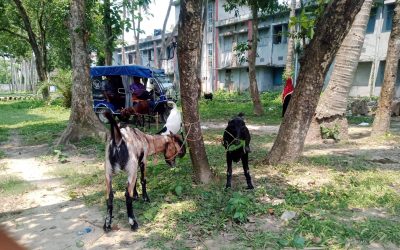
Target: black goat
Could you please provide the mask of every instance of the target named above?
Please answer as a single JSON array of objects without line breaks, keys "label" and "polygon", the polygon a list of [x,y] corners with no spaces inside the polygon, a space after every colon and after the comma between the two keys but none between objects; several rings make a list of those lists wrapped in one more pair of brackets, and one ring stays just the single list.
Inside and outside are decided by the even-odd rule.
[{"label": "black goat", "polygon": [[248,153],[251,151],[249,146],[251,138],[249,131],[245,124],[244,119],[244,113],[239,113],[238,115],[229,121],[223,135],[223,144],[226,150],[227,172],[227,179],[226,188],[230,188],[232,179],[232,161],[237,162],[241,160],[247,184],[247,189],[254,189],[251,179],[248,163]]},{"label": "black goat", "polygon": [[211,100],[212,102],[213,98],[213,94],[211,93],[204,93],[204,99],[209,100]]}]

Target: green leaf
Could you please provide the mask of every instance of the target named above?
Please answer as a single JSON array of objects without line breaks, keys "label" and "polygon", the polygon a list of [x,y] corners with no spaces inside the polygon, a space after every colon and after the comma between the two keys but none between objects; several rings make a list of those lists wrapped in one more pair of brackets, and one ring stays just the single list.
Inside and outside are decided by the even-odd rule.
[{"label": "green leaf", "polygon": [[297,248],[304,248],[305,244],[305,240],[304,238],[300,236],[296,236],[293,241],[293,246]]},{"label": "green leaf", "polygon": [[236,211],[233,217],[234,219],[238,219],[243,217],[243,213],[238,211]]},{"label": "green leaf", "polygon": [[278,242],[279,245],[284,246],[288,246],[289,244],[288,240],[286,239],[279,239]]},{"label": "green leaf", "polygon": [[182,186],[179,185],[175,187],[175,191],[176,195],[180,197],[182,194],[183,189]]}]

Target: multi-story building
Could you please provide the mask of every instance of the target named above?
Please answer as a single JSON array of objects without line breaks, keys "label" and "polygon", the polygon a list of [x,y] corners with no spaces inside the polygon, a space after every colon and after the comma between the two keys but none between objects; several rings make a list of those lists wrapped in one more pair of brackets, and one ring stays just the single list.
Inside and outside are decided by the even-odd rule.
[{"label": "multi-story building", "polygon": [[[356,96],[379,96],[380,90],[383,82],[384,70],[389,38],[392,26],[392,21],[394,10],[395,0],[385,0],[384,5],[380,4],[375,5],[372,9],[366,31],[366,36],[364,42],[363,47],[355,77],[353,81],[353,86],[349,95]],[[396,96],[400,97],[400,88],[397,87],[400,85],[400,77],[398,77],[396,83]]]},{"label": "multi-story building", "polygon": [[[152,36],[148,36],[144,39],[140,39],[139,48],[142,65],[152,67],[157,67],[157,60],[161,53],[161,34],[159,34],[158,30],[154,30],[156,35]],[[161,60],[162,64],[161,68],[163,68],[167,75],[173,75],[177,67],[176,49],[174,46],[175,39],[174,37],[168,47],[167,45],[165,58]],[[136,52],[135,44],[130,44],[125,47],[125,64],[134,64]],[[121,48],[117,48],[113,54],[113,63],[117,65],[123,65],[122,52]],[[172,34],[167,32],[166,37],[170,37]]]},{"label": "multi-story building", "polygon": [[[244,7],[239,9],[239,16],[226,12],[224,8],[225,0],[207,0],[207,18],[203,34],[201,79],[202,79],[202,92],[212,92],[220,89],[245,91],[249,87],[248,70],[248,64],[239,62],[234,49],[237,44],[251,39],[252,29],[252,21],[250,10]],[[383,4],[378,4],[373,7],[368,24],[363,49],[351,92],[351,96],[368,96],[379,95],[380,90],[383,80],[386,54],[391,27],[395,0],[385,0]],[[257,83],[260,91],[264,91],[282,88],[283,83],[282,76],[286,61],[287,49],[287,34],[289,18],[289,12],[269,16],[259,21],[259,41],[257,53],[256,66]],[[160,44],[160,35],[141,40],[140,49],[144,64],[152,66]],[[176,55],[173,60],[165,62],[166,71],[170,73],[177,72]],[[133,46],[129,46],[125,49],[129,59],[129,63],[133,63],[134,54],[135,52]],[[175,18],[177,24],[179,16],[179,5],[178,0],[175,4]],[[397,88],[396,96],[400,96],[400,88]],[[119,49],[116,54],[121,58]],[[327,78],[331,75],[329,71]]]}]

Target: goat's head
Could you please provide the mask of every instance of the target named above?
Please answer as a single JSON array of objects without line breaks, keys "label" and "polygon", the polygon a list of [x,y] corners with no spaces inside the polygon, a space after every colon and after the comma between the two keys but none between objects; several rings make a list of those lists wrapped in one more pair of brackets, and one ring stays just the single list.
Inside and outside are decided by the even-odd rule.
[{"label": "goat's head", "polygon": [[249,135],[248,131],[247,129],[243,118],[244,114],[240,112],[240,114],[229,121],[224,133],[223,140],[223,144],[226,148],[230,145],[239,145],[242,141],[246,140]]},{"label": "goat's head", "polygon": [[175,167],[175,161],[176,157],[182,158],[185,154],[186,153],[186,149],[184,144],[180,136],[176,135],[175,135],[171,133],[168,137],[168,142],[167,142],[164,154],[165,160],[167,164],[171,167]]}]

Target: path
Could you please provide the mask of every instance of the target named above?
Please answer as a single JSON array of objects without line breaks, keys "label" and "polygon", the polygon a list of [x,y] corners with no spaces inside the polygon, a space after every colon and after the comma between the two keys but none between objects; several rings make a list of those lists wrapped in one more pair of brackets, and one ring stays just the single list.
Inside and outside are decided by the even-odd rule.
[{"label": "path", "polygon": [[[98,228],[102,214],[94,208],[87,208],[81,201],[71,201],[66,192],[66,188],[62,181],[47,174],[48,167],[39,161],[38,157],[44,155],[48,149],[48,145],[30,146],[22,146],[18,136],[14,134],[11,136],[12,140],[8,144],[0,146],[0,150],[6,153],[6,158],[1,161],[6,164],[5,174],[3,171],[4,178],[13,175],[31,183],[34,188],[18,197],[13,196],[3,199],[0,210],[0,216],[1,224],[6,231],[19,242],[30,249],[72,249],[76,248],[76,241],[82,240],[86,246],[90,245],[95,240],[103,235],[102,229]],[[90,227],[94,230],[89,234],[79,237],[76,233],[86,227]]]},{"label": "path", "polygon": [[[251,133],[258,134],[277,134],[279,130],[279,125],[256,125],[246,124],[246,125]],[[205,130],[210,129],[225,129],[227,125],[227,123],[219,122],[201,122],[201,128]]]}]

